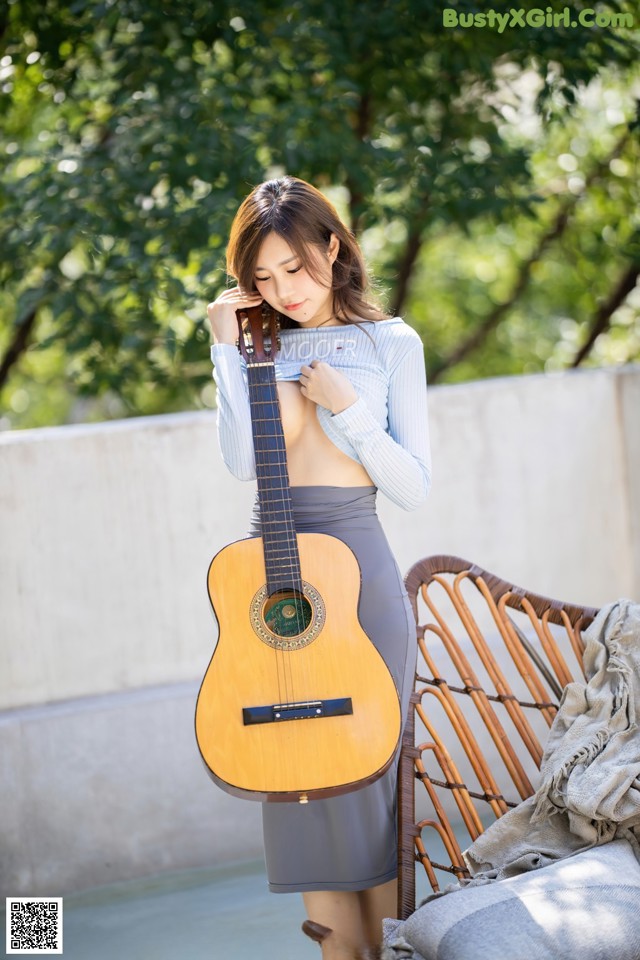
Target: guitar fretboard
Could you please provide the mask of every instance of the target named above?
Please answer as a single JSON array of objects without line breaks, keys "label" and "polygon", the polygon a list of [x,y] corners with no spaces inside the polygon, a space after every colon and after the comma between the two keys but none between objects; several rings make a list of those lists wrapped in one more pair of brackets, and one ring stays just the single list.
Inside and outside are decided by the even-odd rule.
[{"label": "guitar fretboard", "polygon": [[290,588],[302,591],[299,555],[291,501],[285,444],[273,362],[248,365],[247,370],[259,500],[267,584],[269,595],[279,590]]}]

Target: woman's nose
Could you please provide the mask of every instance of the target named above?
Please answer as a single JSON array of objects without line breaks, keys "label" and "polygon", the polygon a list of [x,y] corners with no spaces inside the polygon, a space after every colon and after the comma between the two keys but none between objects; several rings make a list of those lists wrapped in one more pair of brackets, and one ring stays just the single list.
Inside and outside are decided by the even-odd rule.
[{"label": "woman's nose", "polygon": [[288,278],[282,278],[281,280],[276,279],[276,293],[277,297],[282,304],[292,302],[291,298],[292,292],[292,284]]}]

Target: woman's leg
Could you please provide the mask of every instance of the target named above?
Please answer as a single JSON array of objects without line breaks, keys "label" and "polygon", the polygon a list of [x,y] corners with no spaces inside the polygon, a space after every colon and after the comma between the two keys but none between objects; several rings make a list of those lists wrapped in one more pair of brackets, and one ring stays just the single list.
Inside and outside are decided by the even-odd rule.
[{"label": "woman's leg", "polygon": [[394,918],[397,914],[397,880],[394,879],[386,883],[362,891],[358,893],[360,904],[362,923],[366,940],[369,946],[374,947],[379,946],[382,940],[382,921],[385,917]]},{"label": "woman's leg", "polygon": [[358,892],[338,891],[318,891],[302,893],[305,907],[309,919],[330,929],[332,933],[321,943],[323,960],[355,960],[359,957],[363,957],[368,949],[374,950],[380,946],[382,939],[382,920],[386,917],[395,917],[397,910],[397,881],[393,880],[384,884]]},{"label": "woman's leg", "polygon": [[361,910],[360,892],[342,891],[314,891],[302,893],[304,904],[309,919],[330,929],[332,933],[321,943],[322,953],[322,960],[353,960],[361,955],[367,946],[367,937],[363,926]]}]

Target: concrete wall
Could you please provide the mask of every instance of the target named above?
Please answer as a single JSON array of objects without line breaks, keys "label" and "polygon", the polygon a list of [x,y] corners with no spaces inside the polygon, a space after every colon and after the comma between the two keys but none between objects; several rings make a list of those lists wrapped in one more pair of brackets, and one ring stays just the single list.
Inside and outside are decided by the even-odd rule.
[{"label": "concrete wall", "polygon": [[[0,434],[0,771],[3,807],[0,832],[0,895],[59,894],[91,884],[260,854],[260,805],[229,798],[211,784],[202,767],[193,738],[193,706],[215,642],[215,624],[204,585],[208,562],[225,543],[244,535],[254,487],[228,476],[216,447],[214,413],[185,414],[95,425]],[[429,553],[455,553],[539,592],[594,606],[623,595],[640,599],[640,367],[498,379],[432,389],[429,396],[435,484],[427,504],[408,515],[380,497],[380,514],[402,570]]]}]

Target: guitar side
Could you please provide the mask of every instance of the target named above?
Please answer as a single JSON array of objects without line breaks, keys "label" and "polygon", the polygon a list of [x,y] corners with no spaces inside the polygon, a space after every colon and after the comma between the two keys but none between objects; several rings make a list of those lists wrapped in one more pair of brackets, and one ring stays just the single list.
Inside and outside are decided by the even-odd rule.
[{"label": "guitar side", "polygon": [[[366,786],[384,773],[392,762],[402,730],[398,691],[384,660],[363,630],[357,615],[361,573],[355,555],[343,541],[325,534],[308,533],[297,536],[302,577],[320,599],[314,606],[314,622],[300,640],[279,642],[259,623],[260,591],[266,582],[262,538],[251,538],[230,544],[215,556],[208,571],[209,596],[220,627],[218,642],[200,689],[195,716],[196,738],[206,768],[217,784],[231,794],[255,800],[290,801],[338,795]],[[300,718],[280,719],[276,706],[292,704],[299,708]],[[267,715],[273,707],[274,720],[247,722],[247,716]],[[327,705],[338,703],[349,707],[333,716]]]}]

